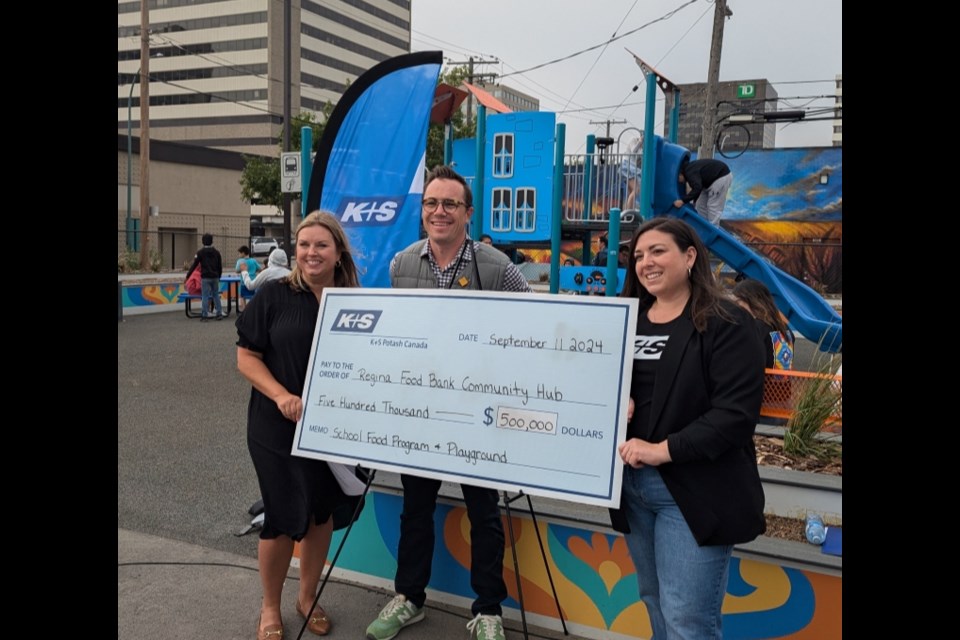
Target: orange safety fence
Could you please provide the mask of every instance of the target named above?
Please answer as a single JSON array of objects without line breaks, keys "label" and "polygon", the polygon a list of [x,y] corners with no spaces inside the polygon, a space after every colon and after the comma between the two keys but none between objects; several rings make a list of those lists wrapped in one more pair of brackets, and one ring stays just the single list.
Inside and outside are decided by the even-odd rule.
[{"label": "orange safety fence", "polygon": [[826,376],[820,373],[774,369],[766,369],[764,393],[760,414],[766,417],[788,419],[793,416],[795,403],[802,393],[806,385],[816,378],[829,378],[834,380],[832,388],[837,390],[838,401],[831,417],[822,430],[842,434],[842,376]]}]

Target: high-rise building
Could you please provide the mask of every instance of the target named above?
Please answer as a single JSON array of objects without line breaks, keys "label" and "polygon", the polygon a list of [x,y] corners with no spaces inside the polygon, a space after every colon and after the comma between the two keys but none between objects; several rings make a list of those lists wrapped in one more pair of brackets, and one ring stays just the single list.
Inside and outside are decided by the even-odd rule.
[{"label": "high-rise building", "polygon": [[[150,12],[150,138],[275,156],[283,113],[284,3],[268,0],[148,0]],[[410,0],[291,0],[291,115],[306,111],[320,112],[327,101],[336,102],[351,81],[378,62],[410,51],[411,29]],[[140,2],[118,0],[118,132],[125,133],[130,117],[135,136],[139,133]]]},{"label": "high-rise building", "polygon": [[[740,122],[730,127],[729,115],[737,113],[758,113],[777,110],[777,92],[766,79],[727,81],[718,83],[715,96],[717,143],[740,149],[774,148],[775,144],[776,127],[774,123],[757,122],[747,123]],[[706,83],[678,84],[680,92],[680,106],[678,144],[696,152],[700,146],[705,103]],[[673,107],[673,92],[666,92],[666,113],[669,114]]]},{"label": "high-rise building", "polygon": [[491,84],[477,83],[477,86],[485,90],[503,103],[513,111],[539,111],[539,99],[509,86],[498,84]]},{"label": "high-rise building", "polygon": [[842,74],[837,74],[835,81],[836,85],[835,92],[834,118],[833,123],[832,146],[842,146]]}]

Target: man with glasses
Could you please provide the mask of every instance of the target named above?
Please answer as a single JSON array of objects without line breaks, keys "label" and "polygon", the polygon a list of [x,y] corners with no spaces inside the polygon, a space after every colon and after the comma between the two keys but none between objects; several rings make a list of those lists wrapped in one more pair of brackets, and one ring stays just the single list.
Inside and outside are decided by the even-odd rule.
[{"label": "man with glasses", "polygon": [[[527,282],[517,268],[503,253],[489,245],[472,241],[467,235],[467,224],[473,214],[472,193],[464,178],[448,166],[439,166],[429,173],[425,183],[422,205],[422,222],[428,236],[395,255],[390,267],[391,285],[398,288],[435,288],[530,292]],[[433,517],[441,481],[401,474],[401,481],[404,488],[395,587],[398,595],[389,602],[367,629],[368,640],[390,640],[404,627],[424,619],[425,589],[429,581],[435,540]],[[471,525],[471,585],[478,596],[472,606],[473,619],[467,625],[472,638],[480,640],[504,640],[500,603],[508,596],[503,576],[504,535],[500,517],[498,492],[492,489],[461,485]]]}]

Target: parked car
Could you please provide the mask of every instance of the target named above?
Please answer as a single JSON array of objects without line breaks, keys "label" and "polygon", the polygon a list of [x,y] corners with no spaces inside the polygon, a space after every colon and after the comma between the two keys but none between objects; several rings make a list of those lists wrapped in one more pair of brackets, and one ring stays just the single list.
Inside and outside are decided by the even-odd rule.
[{"label": "parked car", "polygon": [[278,244],[275,238],[264,237],[252,237],[250,244],[251,255],[258,256],[267,255],[274,250],[278,248]]}]

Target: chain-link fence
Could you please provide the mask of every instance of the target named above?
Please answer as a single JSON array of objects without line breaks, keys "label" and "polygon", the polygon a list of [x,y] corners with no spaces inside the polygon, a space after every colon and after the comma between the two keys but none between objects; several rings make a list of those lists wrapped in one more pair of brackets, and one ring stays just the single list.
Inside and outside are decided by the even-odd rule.
[{"label": "chain-link fence", "polygon": [[[148,232],[118,230],[118,273],[141,271],[141,255],[145,247],[148,255],[147,270],[157,272],[187,270],[192,264],[196,253],[202,246],[202,232],[191,230],[162,229]],[[237,251],[242,246],[252,247],[251,236],[218,235],[213,233],[213,246],[220,251],[223,258],[224,268],[232,271],[232,267],[239,255]],[[267,258],[268,251],[253,254],[257,258]],[[282,247],[282,239],[275,238],[277,245]]]}]

